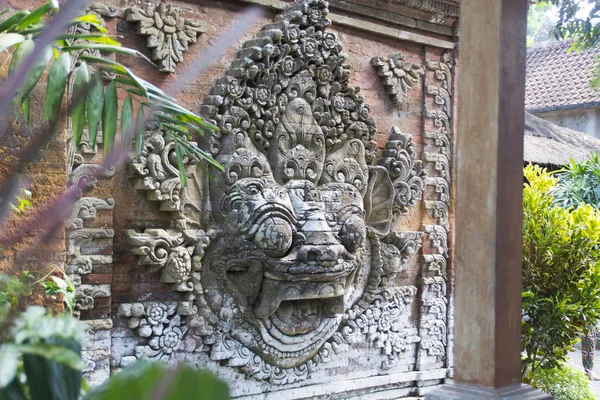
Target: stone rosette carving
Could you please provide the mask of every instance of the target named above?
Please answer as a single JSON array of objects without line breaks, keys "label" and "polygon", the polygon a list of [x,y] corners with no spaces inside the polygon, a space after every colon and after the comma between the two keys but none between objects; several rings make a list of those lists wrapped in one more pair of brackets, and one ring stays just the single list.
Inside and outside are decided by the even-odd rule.
[{"label": "stone rosette carving", "polygon": [[221,130],[209,135],[202,144],[225,169],[210,180],[202,178],[199,168],[186,161],[187,189],[179,184],[179,171],[173,164],[172,143],[158,130],[146,132],[145,149],[131,164],[136,187],[174,216],[171,229],[127,230],[128,243],[141,264],[161,274],[162,281],[172,285],[180,300],[173,302],[144,302],[121,305],[119,313],[139,339],[134,350],[120,354],[120,367],[139,357],[159,358],[168,362],[210,360],[239,369],[252,378],[285,385],[309,378],[320,364],[362,342],[379,350],[384,359],[380,368],[387,371],[416,349],[420,342],[415,313],[420,292],[415,285],[390,285],[389,277],[406,271],[411,258],[420,250],[423,232],[397,232],[391,228],[394,217],[416,205],[424,186],[424,175],[410,136],[396,132],[380,161],[376,159],[374,136],[376,128],[365,100],[349,82],[350,70],[336,36],[327,30],[327,3],[321,0],[298,2],[263,28],[256,38],[246,42],[224,76],[217,80],[200,111]]},{"label": "stone rosette carving", "polygon": [[401,53],[389,54],[388,58],[380,57],[375,57],[371,59],[371,64],[380,78],[385,91],[390,97],[394,103],[398,105],[402,104],[406,101],[409,91],[418,84],[420,77],[425,74],[424,67],[418,64],[405,61],[405,56]]},{"label": "stone rosette carving", "polygon": [[147,47],[152,49],[152,59],[159,62],[159,71],[168,72],[174,72],[177,65],[183,61],[183,55],[188,49],[190,43],[196,43],[197,37],[204,29],[201,22],[180,16],[180,11],[176,8],[169,4],[161,3],[157,5],[150,3],[145,3],[143,7],[134,7],[126,9],[125,14],[126,20],[130,22],[136,22],[138,33],[147,36]]}]

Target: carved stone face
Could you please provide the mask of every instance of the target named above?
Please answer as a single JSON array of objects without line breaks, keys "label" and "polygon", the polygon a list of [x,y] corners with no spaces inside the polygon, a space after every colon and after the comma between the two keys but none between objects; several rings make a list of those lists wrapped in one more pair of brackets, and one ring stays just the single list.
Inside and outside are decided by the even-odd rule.
[{"label": "carved stone face", "polygon": [[[364,158],[364,145],[358,140],[327,155],[323,132],[314,117],[311,105],[305,98],[297,97],[287,103],[266,152],[260,152],[244,136],[232,137],[235,148],[223,161],[231,185],[218,188],[224,192],[219,203],[212,203],[218,209],[223,226],[221,237],[212,242],[203,261],[202,282],[207,303],[217,315],[224,312],[224,305],[231,298],[236,308],[226,320],[234,337],[270,363],[283,368],[295,367],[311,359],[338,328],[342,315],[362,293],[367,282],[370,268],[370,247],[365,220],[364,196],[367,167]],[[297,87],[307,86],[307,77],[301,76]],[[354,156],[351,160],[343,157]]]},{"label": "carved stone face", "polygon": [[232,295],[241,312],[230,320],[233,336],[251,348],[271,363],[284,368],[300,365],[313,357],[320,347],[337,329],[343,312],[355,301],[369,269],[368,248],[363,212],[363,197],[354,186],[343,183],[331,183],[319,186],[305,180],[293,180],[282,186],[272,179],[243,178],[230,187],[221,208],[230,231],[212,245],[204,260],[202,280],[207,300],[212,309],[220,309],[224,294]]}]

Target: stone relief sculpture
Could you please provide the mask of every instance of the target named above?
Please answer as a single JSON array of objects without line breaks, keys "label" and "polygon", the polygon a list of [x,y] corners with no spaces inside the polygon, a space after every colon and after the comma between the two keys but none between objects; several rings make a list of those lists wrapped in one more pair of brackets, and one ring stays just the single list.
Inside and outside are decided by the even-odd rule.
[{"label": "stone relief sculpture", "polygon": [[204,31],[200,21],[181,17],[178,9],[174,8],[169,4],[161,3],[157,5],[150,3],[146,3],[143,8],[133,7],[126,9],[125,16],[127,21],[137,23],[138,33],[147,36],[147,47],[152,49],[152,59],[159,62],[159,70],[165,72],[174,72],[177,65],[183,61],[183,53],[187,51],[190,43],[196,43],[197,36]]},{"label": "stone relief sculpture", "polygon": [[387,59],[383,57],[375,57],[371,59],[371,63],[381,80],[385,90],[395,104],[399,105],[404,103],[409,91],[418,83],[421,76],[424,75],[424,66],[405,61],[405,56],[401,53],[390,54]]},{"label": "stone relief sculpture", "polygon": [[[186,168],[189,184],[185,189],[179,183],[179,171],[173,164],[173,144],[158,130],[147,130],[143,153],[132,161],[131,170],[137,188],[146,192],[148,199],[159,203],[161,210],[172,213],[173,225],[168,229],[127,230],[128,243],[141,264],[160,272],[162,281],[170,284],[181,300],[169,302],[144,302],[120,304],[119,315],[137,335],[137,346],[119,349],[112,355],[120,367],[144,356],[175,363],[185,359],[200,364],[207,359],[238,368],[252,378],[280,385],[305,380],[324,362],[360,343],[381,351],[381,370],[388,370],[423,341],[411,310],[418,308],[420,289],[413,285],[388,285],[392,277],[405,272],[412,257],[420,249],[424,232],[397,232],[392,229],[393,216],[406,214],[422,195],[426,177],[411,136],[395,129],[380,158],[376,158],[375,123],[358,88],[349,86],[350,70],[336,36],[327,30],[327,3],[322,0],[307,0],[298,2],[263,28],[257,37],[245,43],[223,78],[218,78],[200,112],[221,129],[207,136],[203,145],[225,168],[210,181],[190,162]],[[432,255],[423,261],[431,271],[445,270],[445,262]],[[426,328],[446,332],[432,321]]]}]

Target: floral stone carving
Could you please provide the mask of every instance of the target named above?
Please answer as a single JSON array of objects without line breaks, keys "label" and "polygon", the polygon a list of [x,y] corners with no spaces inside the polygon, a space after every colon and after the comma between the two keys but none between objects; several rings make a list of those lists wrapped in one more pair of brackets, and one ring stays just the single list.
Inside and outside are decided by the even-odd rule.
[{"label": "floral stone carving", "polygon": [[[299,1],[263,29],[256,38],[245,43],[223,78],[219,78],[202,106],[201,113],[221,129],[206,136],[203,146],[224,166],[223,172],[213,172],[214,180],[200,179],[199,168],[187,164],[188,188],[175,185],[179,172],[172,165],[172,143],[158,131],[148,132],[141,157],[132,160],[136,186],[168,206],[162,210],[179,213],[173,229],[147,229],[143,232],[127,231],[129,243],[140,262],[161,273],[163,282],[174,284],[181,297],[176,312],[165,302],[166,318],[153,325],[148,304],[125,305],[121,314],[141,339],[134,353],[123,355],[121,366],[131,361],[131,357],[157,357],[168,360],[196,360],[200,353],[227,366],[238,367],[255,379],[283,385],[308,378],[321,364],[357,343],[371,343],[384,357],[382,368],[391,368],[420,342],[413,303],[418,295],[415,286],[387,286],[387,276],[402,271],[421,244],[422,232],[395,232],[391,228],[395,208],[404,210],[415,205],[423,186],[423,173],[409,135],[398,134],[379,163],[375,156],[375,123],[358,89],[349,85],[350,70],[335,34],[326,31],[327,3],[321,0]],[[390,252],[398,256],[394,266],[383,258]],[[177,187],[177,196],[165,188],[168,181]],[[161,333],[145,326],[157,326]]]},{"label": "floral stone carving", "polygon": [[419,81],[420,77],[424,75],[424,66],[406,61],[404,55],[400,53],[390,54],[387,59],[383,57],[375,57],[371,59],[371,64],[374,68],[378,76],[380,77],[385,90],[395,104],[400,104],[404,103],[407,97],[409,90],[413,88]]},{"label": "floral stone carving", "polygon": [[147,46],[152,49],[152,59],[159,62],[159,71],[174,72],[177,65],[183,61],[183,53],[187,51],[190,43],[196,43],[197,36],[204,31],[201,22],[181,17],[177,9],[168,4],[161,3],[157,5],[146,3],[144,8],[134,7],[127,9],[125,13],[127,22],[138,22],[138,33],[147,36]]}]

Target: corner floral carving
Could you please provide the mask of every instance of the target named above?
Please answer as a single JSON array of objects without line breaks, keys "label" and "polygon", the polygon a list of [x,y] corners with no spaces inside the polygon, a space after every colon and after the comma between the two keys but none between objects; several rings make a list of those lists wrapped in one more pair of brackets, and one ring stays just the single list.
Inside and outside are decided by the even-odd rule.
[{"label": "corner floral carving", "polygon": [[162,3],[158,5],[147,3],[144,8],[135,7],[129,8],[125,11],[126,21],[138,23],[138,33],[147,36],[147,47],[152,49],[152,59],[159,62],[159,70],[165,72],[174,72],[177,65],[183,61],[183,55],[188,49],[190,43],[196,43],[197,36],[205,30],[200,21],[180,17],[180,11],[169,4]]},{"label": "corner floral carving", "polygon": [[388,357],[381,363],[381,370],[390,370],[399,360],[401,355],[410,350],[412,344],[421,342],[421,338],[413,333],[408,328],[409,309],[417,294],[417,288],[413,286],[405,286],[395,289],[386,289],[374,294],[368,294],[364,300],[368,307],[357,306],[347,312],[348,321],[345,327],[333,338],[340,344],[362,343],[366,340],[375,348],[379,348],[382,354]]},{"label": "corner floral carving", "polygon": [[416,86],[420,79],[424,74],[424,69],[422,65],[417,64],[405,61],[405,56],[401,53],[390,54],[388,58],[380,57],[375,57],[371,59],[371,63],[381,80],[386,92],[395,104],[399,105],[405,103],[409,90]]}]

